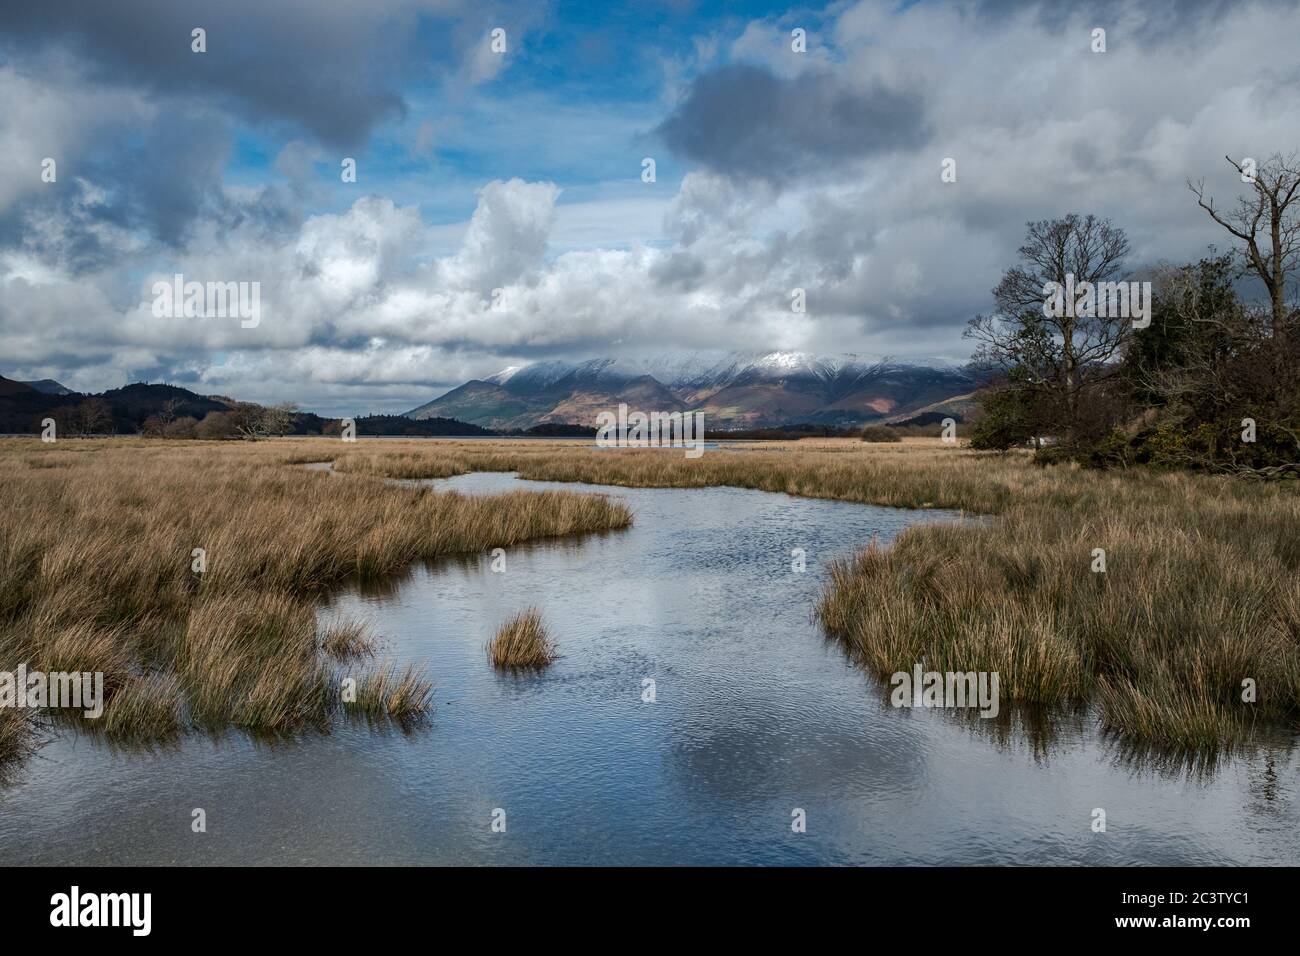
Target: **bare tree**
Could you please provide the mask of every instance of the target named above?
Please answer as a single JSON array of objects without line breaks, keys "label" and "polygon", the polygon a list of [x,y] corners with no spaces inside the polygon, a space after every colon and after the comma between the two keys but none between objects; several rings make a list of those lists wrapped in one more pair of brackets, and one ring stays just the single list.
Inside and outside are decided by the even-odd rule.
[{"label": "bare tree", "polygon": [[262,414],[265,410],[262,406],[248,402],[235,402],[228,413],[229,423],[236,434],[245,439],[256,440],[264,435],[262,428]]},{"label": "bare tree", "polygon": [[1110,365],[1131,333],[1130,319],[1107,310],[1064,308],[1058,316],[1044,308],[1050,283],[1062,287],[1113,281],[1120,272],[1130,247],[1124,231],[1106,220],[1070,214],[1063,218],[1028,223],[1025,243],[1018,250],[1021,263],[1008,269],[993,292],[997,310],[993,315],[979,315],[970,321],[966,334],[980,343],[975,359],[1008,371],[1021,370],[1033,386],[1047,391],[1070,429],[1077,421],[1081,393],[1105,380]]},{"label": "bare tree", "polygon": [[290,403],[283,403],[272,407],[268,407],[246,402],[237,402],[229,409],[230,423],[237,434],[246,439],[254,440],[275,435],[283,435],[292,428],[297,410],[297,405]]},{"label": "bare tree", "polygon": [[73,434],[101,434],[113,431],[113,412],[109,410],[108,403],[102,398],[88,398],[72,410]]},{"label": "bare tree", "polygon": [[1293,153],[1287,156],[1276,154],[1256,168],[1248,159],[1241,162],[1225,157],[1244,182],[1252,185],[1252,191],[1239,199],[1235,211],[1225,212],[1215,208],[1213,197],[1206,199],[1203,180],[1188,185],[1203,209],[1245,247],[1242,254],[1246,269],[1261,279],[1270,295],[1273,337],[1280,339],[1285,333],[1288,317],[1286,293],[1300,266],[1300,159]]},{"label": "bare tree", "polygon": [[262,432],[266,435],[284,435],[292,429],[299,407],[294,403],[281,403],[263,410],[261,421]]},{"label": "bare tree", "polygon": [[162,408],[157,417],[165,425],[171,423],[177,416],[179,409],[184,405],[183,401],[177,398],[171,398],[164,402]]}]

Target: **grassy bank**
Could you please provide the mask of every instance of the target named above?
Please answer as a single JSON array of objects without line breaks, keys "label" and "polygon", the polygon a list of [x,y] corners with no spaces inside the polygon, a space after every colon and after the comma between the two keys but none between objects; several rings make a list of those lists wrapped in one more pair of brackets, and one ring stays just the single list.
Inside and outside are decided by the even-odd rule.
[{"label": "grassy bank", "polygon": [[[354,672],[341,662],[371,654],[373,644],[357,625],[343,622],[322,630],[316,620],[316,597],[347,579],[380,579],[423,559],[513,545],[524,541],[627,527],[632,517],[626,508],[601,496],[529,491],[481,499],[393,485],[374,473],[326,474],[292,466],[304,448],[298,443],[169,443],[123,440],[41,442],[0,441],[0,484],[6,491],[0,518],[0,670],[102,671],[107,705],[102,719],[83,722],[86,730],[123,739],[159,740],[193,727],[239,726],[255,732],[284,733],[326,725],[340,709],[404,721],[428,706],[430,685],[421,675],[378,665]],[[10,711],[0,713],[0,764],[28,753],[33,725]],[[355,695],[343,694],[343,681],[355,680]]]},{"label": "grassy bank", "polygon": [[[746,446],[744,450],[711,452],[694,461],[668,450],[593,450],[580,444],[449,442],[407,448],[398,459],[370,451],[344,452],[339,466],[366,472],[441,475],[473,470],[511,470],[527,478],[637,486],[733,486],[902,507],[959,509],[995,516],[991,521],[913,528],[886,549],[871,547],[835,568],[817,612],[824,625],[865,668],[883,677],[924,660],[931,669],[999,671],[1003,695],[1027,705],[1094,706],[1105,726],[1130,741],[1201,752],[1240,746],[1262,729],[1293,728],[1300,711],[1300,493],[1294,484],[1258,485],[1207,476],[1137,470],[1104,473],[1063,466],[1043,470],[1023,456],[979,453],[925,439],[884,446],[831,440]],[[1100,571],[1095,548],[1105,552],[1105,571]]]}]

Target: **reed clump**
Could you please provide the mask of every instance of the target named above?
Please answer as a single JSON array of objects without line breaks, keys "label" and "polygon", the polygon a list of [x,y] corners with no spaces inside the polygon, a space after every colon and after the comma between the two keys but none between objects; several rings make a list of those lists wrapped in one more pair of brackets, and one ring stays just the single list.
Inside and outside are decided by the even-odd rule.
[{"label": "reed clump", "polygon": [[390,663],[365,672],[360,678],[355,678],[355,694],[343,695],[343,705],[349,712],[372,719],[385,718],[401,723],[408,723],[423,717],[427,712],[433,693],[433,683],[425,678],[420,670],[410,665],[399,672]]},{"label": "reed clump", "polygon": [[[343,624],[319,631],[315,604],[324,593],[350,579],[380,578],[403,570],[415,561],[509,546],[528,540],[621,529],[632,522],[628,508],[603,496],[550,491],[477,498],[393,484],[378,469],[326,474],[293,463],[338,458],[338,442],[177,443],[166,446],[130,439],[60,441],[50,446],[27,440],[0,441],[0,482],[7,498],[0,514],[0,669],[103,672],[106,710],[98,721],[52,711],[43,718],[83,722],[87,730],[122,740],[164,739],[189,729],[235,727],[272,735],[325,728],[341,708],[336,663],[374,655],[374,644],[359,626]],[[412,669],[399,675],[380,667],[364,683],[367,712],[406,719],[429,705],[430,684]],[[35,737],[30,722],[0,711],[0,765],[22,759]]]},{"label": "reed clump", "polygon": [[357,621],[338,621],[327,627],[321,637],[321,649],[331,659],[341,662],[373,656],[375,652],[375,642],[368,632],[364,624]]},{"label": "reed clump", "polygon": [[529,608],[507,619],[488,644],[487,653],[493,666],[500,669],[540,669],[549,666],[557,657],[556,649],[548,635],[539,611],[535,608]]}]

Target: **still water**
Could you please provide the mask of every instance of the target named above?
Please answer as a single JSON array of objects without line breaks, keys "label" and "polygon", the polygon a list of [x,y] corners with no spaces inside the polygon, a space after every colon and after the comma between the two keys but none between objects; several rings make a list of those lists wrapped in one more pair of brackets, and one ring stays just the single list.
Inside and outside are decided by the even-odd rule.
[{"label": "still water", "polygon": [[[492,573],[490,555],[423,566],[377,590],[341,590],[323,607],[322,616],[362,617],[385,639],[384,659],[426,662],[437,687],[429,726],[408,734],[343,723],[332,733],[268,746],[234,733],[141,754],[68,733],[43,748],[0,795],[0,864],[535,864],[988,864],[1149,864],[1300,863],[1300,760],[1284,747],[1223,763],[1209,776],[1164,772],[1122,758],[1086,718],[1066,722],[1046,749],[1014,735],[1003,740],[939,711],[897,711],[817,628],[811,613],[829,560],[916,522],[958,519],[946,513],[908,511],[734,489],[630,489],[520,481],[507,474],[473,474],[427,484],[472,494],[550,487],[606,493],[628,501],[636,516],[631,530],[510,549],[504,573]],[[487,664],[484,644],[507,615],[538,605],[563,656],[542,675],[501,676]],[[191,832],[193,809],[206,811],[207,833]],[[1093,809],[1106,810],[1106,833],[1092,832]],[[790,570],[795,548],[806,552],[806,573]],[[805,811],[806,833],[791,832],[794,809]],[[505,833],[492,831],[496,809],[505,810]],[[646,681],[654,681],[654,703],[644,701]]]}]

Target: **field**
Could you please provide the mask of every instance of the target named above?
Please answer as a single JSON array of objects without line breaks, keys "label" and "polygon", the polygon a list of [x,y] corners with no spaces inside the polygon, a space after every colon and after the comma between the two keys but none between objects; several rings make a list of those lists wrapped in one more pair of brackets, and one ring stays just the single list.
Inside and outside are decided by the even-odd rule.
[{"label": "field", "polygon": [[[319,626],[312,597],[350,578],[387,576],[419,560],[553,536],[616,530],[632,520],[624,507],[601,496],[534,491],[478,500],[385,481],[508,469],[526,478],[622,485],[692,487],[724,485],[901,507],[959,509],[991,519],[912,528],[885,550],[864,541],[861,554],[834,567],[817,612],[826,629],[865,670],[881,678],[925,660],[928,669],[998,671],[1003,698],[1025,710],[1094,708],[1106,728],[1132,744],[1204,753],[1247,746],[1260,730],[1293,730],[1300,707],[1300,499],[1293,484],[1263,485],[1192,475],[1037,468],[1024,456],[977,453],[924,438],[886,445],[833,440],[759,444],[689,460],[680,451],[593,449],[580,442],[279,440],[244,444],[115,440],[0,442],[0,478],[7,492],[0,522],[0,669],[101,670],[111,699],[92,732],[150,741],[197,727],[235,726],[273,734],[326,725],[337,709],[397,720],[418,717],[431,691],[426,674],[390,670],[355,625]],[[0,710],[0,759],[23,755],[34,740],[28,717]],[[346,671],[358,680],[357,700],[340,705],[338,685]],[[334,476],[300,467],[315,461],[334,461]],[[204,571],[194,571],[195,549],[203,549]]]}]

